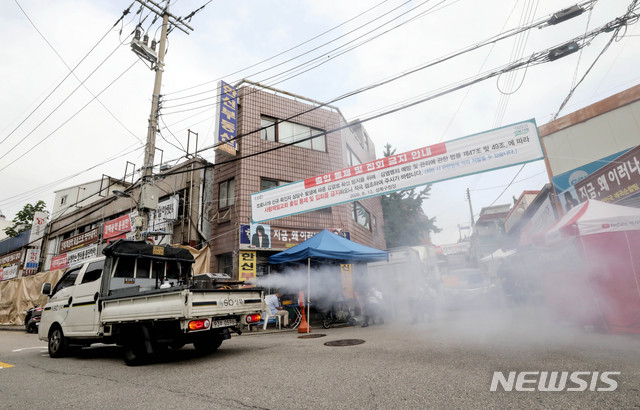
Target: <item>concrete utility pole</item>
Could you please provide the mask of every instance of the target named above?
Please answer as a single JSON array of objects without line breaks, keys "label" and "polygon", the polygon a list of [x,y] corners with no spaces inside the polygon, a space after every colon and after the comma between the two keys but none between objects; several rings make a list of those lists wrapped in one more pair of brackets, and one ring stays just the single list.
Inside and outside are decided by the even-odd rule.
[{"label": "concrete utility pole", "polygon": [[472,229],[475,224],[474,217],[473,209],[472,208],[472,204],[470,196],[470,190],[468,187],[466,191],[468,201],[469,201],[470,212],[471,220],[471,225]]},{"label": "concrete utility pole", "polygon": [[144,239],[143,232],[147,232],[149,211],[157,209],[158,199],[158,194],[152,180],[154,161],[156,133],[158,126],[158,117],[159,105],[167,37],[169,23],[188,34],[184,27],[193,30],[190,26],[169,13],[169,0],[166,0],[164,8],[152,0],[136,0],[141,4],[163,19],[157,57],[153,39],[151,47],[147,45],[148,38],[147,34],[141,42],[138,33],[131,44],[133,51],[142,58],[150,62],[155,72],[155,78],[145,151],[140,196],[138,202],[139,219],[136,223],[136,240]]}]

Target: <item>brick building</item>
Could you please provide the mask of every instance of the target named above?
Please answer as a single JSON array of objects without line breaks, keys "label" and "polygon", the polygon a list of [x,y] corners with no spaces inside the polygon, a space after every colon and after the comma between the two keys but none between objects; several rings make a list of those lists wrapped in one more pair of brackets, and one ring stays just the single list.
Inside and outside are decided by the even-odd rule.
[{"label": "brick building", "polygon": [[[375,148],[362,125],[349,126],[337,107],[325,106],[306,98],[245,81],[238,86],[237,115],[237,154],[234,156],[220,150],[216,151],[214,175],[215,185],[210,219],[212,223],[212,272],[225,272],[237,277],[241,250],[254,249],[256,253],[258,275],[266,271],[269,256],[296,245],[322,229],[339,230],[353,241],[380,249],[386,248],[382,226],[383,220],[380,198],[375,197],[260,223],[269,239],[262,246],[251,244],[250,240],[258,224],[251,224],[251,211],[250,194],[370,161],[375,159]],[[340,128],[344,128],[280,149],[275,149],[287,143]]]}]

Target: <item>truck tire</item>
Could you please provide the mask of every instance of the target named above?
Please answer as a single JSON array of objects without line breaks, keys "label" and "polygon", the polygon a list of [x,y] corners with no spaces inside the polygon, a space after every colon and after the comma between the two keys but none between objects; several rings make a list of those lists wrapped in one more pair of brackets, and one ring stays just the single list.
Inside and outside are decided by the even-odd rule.
[{"label": "truck tire", "polygon": [[64,335],[62,329],[58,326],[54,326],[51,330],[49,334],[48,341],[48,352],[51,358],[58,358],[62,357],[67,353],[68,347],[68,339]]},{"label": "truck tire", "polygon": [[127,366],[140,366],[148,363],[151,357],[147,350],[146,345],[148,338],[148,334],[143,326],[137,327],[137,326],[129,329],[124,336],[123,341],[123,358]]},{"label": "truck tire", "polygon": [[222,334],[217,333],[207,332],[193,342],[195,349],[199,352],[203,354],[207,354],[212,353],[217,350],[220,346],[223,340]]},{"label": "truck tire", "polygon": [[138,366],[146,364],[149,360],[149,356],[146,351],[144,343],[138,340],[129,340],[124,344],[123,349],[123,358],[127,366]]}]

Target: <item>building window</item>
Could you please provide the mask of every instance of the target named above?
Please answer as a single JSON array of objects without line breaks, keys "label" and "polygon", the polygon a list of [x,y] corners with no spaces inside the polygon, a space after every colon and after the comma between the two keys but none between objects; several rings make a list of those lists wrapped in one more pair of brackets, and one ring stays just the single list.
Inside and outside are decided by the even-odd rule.
[{"label": "building window", "polygon": [[261,128],[265,128],[261,130],[261,139],[276,142],[276,119],[264,116],[261,116]]},{"label": "building window", "polygon": [[359,159],[353,152],[349,147],[347,147],[348,161],[349,166],[353,166],[362,164],[362,163]]},{"label": "building window", "polygon": [[217,255],[218,269],[218,273],[224,273],[232,277],[233,267],[233,258],[232,253],[224,253],[226,254]]},{"label": "building window", "polygon": [[233,205],[235,201],[234,200],[234,193],[235,183],[234,179],[230,179],[219,184],[219,208],[225,208]]},{"label": "building window", "polygon": [[67,202],[67,195],[65,195],[60,198],[60,205],[65,205]]},{"label": "building window", "polygon": [[371,216],[369,212],[360,203],[356,202],[352,202],[352,217],[355,221],[366,229],[371,231]]},{"label": "building window", "polygon": [[274,188],[280,186],[288,184],[290,182],[285,181],[262,178],[261,177],[260,184],[260,191],[261,191]]},{"label": "building window", "polygon": [[278,121],[273,118],[265,116],[261,116],[261,128],[266,128],[261,130],[261,139],[285,144],[289,144],[315,135],[319,136],[295,144],[293,145],[318,151],[326,152],[326,142],[325,135],[317,135],[323,133],[323,130],[285,121]]}]

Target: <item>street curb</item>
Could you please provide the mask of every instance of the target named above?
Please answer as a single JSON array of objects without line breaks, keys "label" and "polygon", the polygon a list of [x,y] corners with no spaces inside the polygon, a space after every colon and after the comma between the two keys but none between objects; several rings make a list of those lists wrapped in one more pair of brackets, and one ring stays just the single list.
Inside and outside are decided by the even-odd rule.
[{"label": "street curb", "polygon": [[0,331],[21,331],[26,333],[24,326],[18,325],[0,325]]}]

